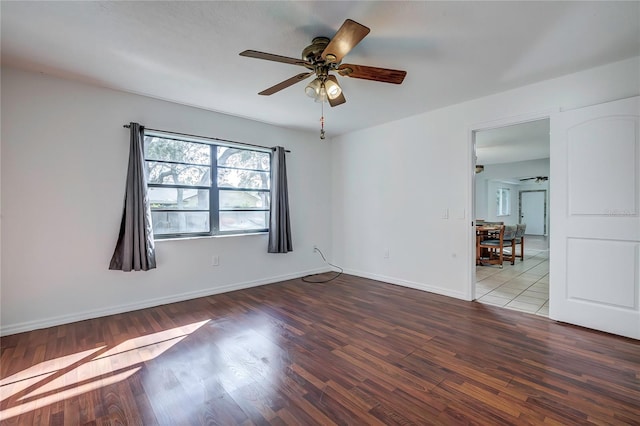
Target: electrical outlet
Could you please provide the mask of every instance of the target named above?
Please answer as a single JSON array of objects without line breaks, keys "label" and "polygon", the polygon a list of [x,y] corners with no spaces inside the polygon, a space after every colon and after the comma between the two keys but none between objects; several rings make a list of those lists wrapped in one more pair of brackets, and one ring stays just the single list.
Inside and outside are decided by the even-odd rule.
[{"label": "electrical outlet", "polygon": [[384,252],[383,256],[385,259],[389,259],[390,257],[390,251],[388,248],[384,250]]},{"label": "electrical outlet", "polygon": [[313,245],[313,252],[316,253],[314,252],[318,251],[318,247],[317,245]]},{"label": "electrical outlet", "polygon": [[214,255],[212,258],[212,265],[215,266],[219,266],[219,257],[218,255]]}]

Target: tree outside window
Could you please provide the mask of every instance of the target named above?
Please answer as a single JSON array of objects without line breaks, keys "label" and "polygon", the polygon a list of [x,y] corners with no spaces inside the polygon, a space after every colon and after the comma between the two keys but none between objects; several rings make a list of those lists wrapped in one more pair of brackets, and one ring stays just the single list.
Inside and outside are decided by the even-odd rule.
[{"label": "tree outside window", "polygon": [[506,216],[510,215],[510,188],[497,188],[497,216]]}]

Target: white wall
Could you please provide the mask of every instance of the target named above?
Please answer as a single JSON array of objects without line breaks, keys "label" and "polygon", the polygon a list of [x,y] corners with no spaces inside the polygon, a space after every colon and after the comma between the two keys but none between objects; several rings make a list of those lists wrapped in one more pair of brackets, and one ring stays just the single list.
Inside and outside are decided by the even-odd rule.
[{"label": "white wall", "polygon": [[[11,69],[2,69],[2,147],[1,168],[2,244],[1,333],[6,334],[244,287],[283,280],[326,269],[321,259],[311,248],[317,243],[331,257],[330,176],[330,147],[327,141],[320,141],[316,134],[283,129],[256,122],[144,97]],[[149,272],[120,272],[107,269],[116,242],[121,217],[128,155],[129,133],[121,125],[135,120],[148,127],[215,137],[268,146],[281,145],[292,151],[287,157],[294,252],[284,255],[267,254],[267,235],[260,235],[156,242],[158,268]],[[219,255],[221,266],[212,266],[212,255]]]},{"label": "white wall", "polygon": [[[333,262],[343,267],[349,273],[422,289],[456,297],[471,299],[474,237],[470,215],[473,186],[471,152],[471,130],[490,127],[489,123],[502,121],[513,116],[514,123],[524,117],[559,108],[567,110],[640,94],[640,63],[637,57],[631,59],[527,86],[334,138],[332,142],[333,182]],[[383,255],[389,249],[389,259]]]}]

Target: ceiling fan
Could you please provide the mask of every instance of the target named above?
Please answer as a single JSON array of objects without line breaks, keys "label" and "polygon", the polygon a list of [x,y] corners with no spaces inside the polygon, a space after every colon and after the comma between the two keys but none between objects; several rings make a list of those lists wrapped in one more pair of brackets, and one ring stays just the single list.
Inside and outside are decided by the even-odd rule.
[{"label": "ceiling fan", "polygon": [[519,180],[522,181],[535,180],[536,183],[540,183],[548,180],[548,177],[546,176],[538,176],[534,177],[522,178]]},{"label": "ceiling fan", "polygon": [[[310,45],[304,48],[300,59],[251,50],[246,50],[240,53],[241,56],[273,61],[305,67],[310,71],[298,74],[271,87],[266,89],[258,94],[267,96],[271,95],[315,75],[315,79],[305,87],[305,93],[319,102],[328,102],[332,108],[347,102],[336,77],[333,73],[348,77],[397,84],[401,84],[406,75],[405,71],[351,64],[341,64],[342,59],[370,32],[369,28],[347,18],[332,39],[325,37],[315,37]],[[321,129],[321,138],[324,138],[324,129]]]}]

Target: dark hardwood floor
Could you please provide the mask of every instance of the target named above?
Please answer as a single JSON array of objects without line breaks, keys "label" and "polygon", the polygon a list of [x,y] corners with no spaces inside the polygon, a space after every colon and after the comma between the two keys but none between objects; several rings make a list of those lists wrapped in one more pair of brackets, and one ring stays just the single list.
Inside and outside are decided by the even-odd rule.
[{"label": "dark hardwood floor", "polygon": [[326,284],[310,284],[296,280],[9,336],[1,338],[1,425],[157,425],[224,425],[403,424],[640,424],[640,342],[559,323],[541,317],[460,300],[346,275]]}]

